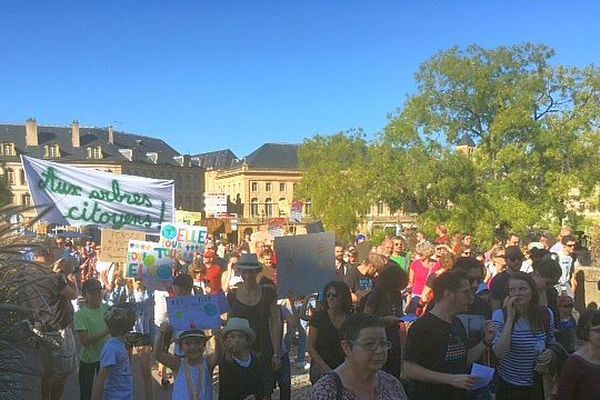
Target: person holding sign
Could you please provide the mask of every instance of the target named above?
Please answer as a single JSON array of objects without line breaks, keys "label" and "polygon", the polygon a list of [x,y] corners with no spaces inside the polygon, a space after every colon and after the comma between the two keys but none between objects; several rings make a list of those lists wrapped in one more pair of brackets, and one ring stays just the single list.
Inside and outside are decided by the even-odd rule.
[{"label": "person holding sign", "polygon": [[172,395],[172,399],[183,400],[212,400],[213,396],[212,377],[213,370],[219,360],[216,352],[205,357],[204,352],[206,344],[210,337],[201,330],[189,330],[180,332],[177,336],[176,341],[183,353],[184,357],[180,358],[165,351],[165,338],[172,330],[168,322],[163,322],[160,327],[160,332],[154,347],[154,355],[157,361],[171,369],[176,375]]},{"label": "person holding sign", "polygon": [[261,265],[256,254],[242,254],[238,263],[238,267],[241,272],[244,281],[237,290],[228,292],[228,299],[231,306],[229,317],[237,317],[247,319],[259,338],[252,344],[251,348],[260,358],[260,366],[263,385],[265,391],[263,399],[269,399],[274,386],[274,371],[279,369],[281,361],[280,355],[282,333],[281,328],[281,321],[279,309],[276,303],[277,299],[276,291],[272,287],[258,285],[257,276],[261,269]]}]

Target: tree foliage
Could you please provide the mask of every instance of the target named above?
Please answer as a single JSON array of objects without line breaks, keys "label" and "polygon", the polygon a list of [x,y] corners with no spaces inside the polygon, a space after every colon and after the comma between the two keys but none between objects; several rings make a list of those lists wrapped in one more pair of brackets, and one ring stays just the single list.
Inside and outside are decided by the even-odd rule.
[{"label": "tree foliage", "polygon": [[[12,199],[12,193],[9,186],[6,173],[2,173],[4,174],[0,174],[0,208],[7,205],[11,203]],[[0,170],[2,170],[3,169],[1,165],[0,166]]]},{"label": "tree foliage", "polygon": [[298,194],[305,199],[310,199],[312,203],[312,215],[316,218],[321,219],[328,230],[334,231],[339,240],[349,240],[356,229],[360,217],[364,212],[371,196],[370,177],[372,171],[369,167],[369,148],[362,131],[349,131],[330,136],[319,135],[305,140],[299,151],[300,168],[303,172],[303,179],[298,189]]},{"label": "tree foliage", "polygon": [[[563,223],[575,224],[575,211],[568,206],[572,201],[592,195],[600,176],[600,70],[595,67],[577,68],[552,65],[553,50],[543,45],[524,44],[493,49],[471,46],[466,49],[453,48],[438,54],[422,64],[416,75],[417,90],[391,118],[390,123],[373,143],[365,144],[368,163],[363,171],[369,178],[369,197],[361,196],[362,209],[381,199],[394,208],[416,213],[423,226],[429,227],[444,222],[454,230],[473,232],[480,240],[488,242],[511,231],[522,234],[533,229],[556,229]],[[456,145],[465,133],[475,141],[476,147],[472,153],[457,152]],[[311,176],[305,176],[306,194],[312,193]],[[345,186],[345,180],[337,180],[337,186]],[[320,148],[321,155],[330,153],[326,148]],[[313,151],[309,148],[304,149],[304,156]],[[322,208],[320,212],[327,214],[328,208]],[[352,210],[361,209],[357,203]],[[330,174],[323,171],[323,179]]]}]

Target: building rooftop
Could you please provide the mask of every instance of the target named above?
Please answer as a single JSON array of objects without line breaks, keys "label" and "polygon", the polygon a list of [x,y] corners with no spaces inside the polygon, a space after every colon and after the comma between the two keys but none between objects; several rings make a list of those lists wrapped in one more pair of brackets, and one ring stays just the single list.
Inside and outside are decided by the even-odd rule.
[{"label": "building rooftop", "polygon": [[220,150],[192,155],[191,154],[191,158],[197,160],[199,166],[208,169],[223,169],[230,168],[238,159],[236,155],[229,149]]},{"label": "building rooftop", "polygon": [[465,133],[459,140],[457,144],[457,146],[459,146],[476,147],[476,145],[474,141],[472,140],[471,136],[467,133]]},{"label": "building rooftop", "polygon": [[299,170],[298,154],[299,146],[298,144],[288,144],[266,143],[240,161],[240,163],[246,162],[249,168],[266,169]]},{"label": "building rooftop", "polygon": [[[16,150],[16,157],[2,157],[6,160],[12,158],[17,159],[20,154],[38,158],[44,158],[45,152],[44,146],[57,144],[60,149],[60,161],[70,162],[85,161],[101,161],[124,162],[134,161],[151,164],[174,165],[181,165],[173,158],[181,155],[178,152],[161,139],[135,134],[114,131],[114,143],[109,143],[109,128],[79,127],[80,147],[74,147],[72,141],[72,128],[37,125],[38,139],[38,146],[26,146],[26,125],[0,124],[0,142],[14,143]],[[93,147],[101,146],[102,158],[98,159],[91,159],[87,157],[87,147]],[[118,150],[130,150],[132,151],[123,153]]]}]

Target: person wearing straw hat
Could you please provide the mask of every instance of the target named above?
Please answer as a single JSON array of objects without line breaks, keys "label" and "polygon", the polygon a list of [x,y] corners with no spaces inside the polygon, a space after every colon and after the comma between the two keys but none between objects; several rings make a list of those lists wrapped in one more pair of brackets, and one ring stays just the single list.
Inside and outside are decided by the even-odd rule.
[{"label": "person wearing straw hat", "polygon": [[226,324],[221,333],[225,355],[219,362],[219,400],[235,400],[242,399],[246,400],[255,399],[262,399],[263,395],[262,378],[258,358],[250,351],[250,347],[256,339],[256,335],[247,319],[233,317],[229,319]]},{"label": "person wearing straw hat", "polygon": [[181,331],[174,340],[179,344],[184,356],[180,358],[165,351],[164,340],[171,327],[167,322],[163,322],[160,327],[160,333],[154,347],[154,355],[157,361],[171,369],[176,374],[172,394],[172,399],[183,400],[213,400],[212,375],[214,368],[218,361],[218,356],[216,352],[205,357],[204,353],[207,341],[212,337],[203,331],[197,329]]},{"label": "person wearing straw hat", "polygon": [[280,312],[276,303],[277,297],[275,289],[269,286],[263,286],[259,285],[257,277],[262,268],[258,260],[257,255],[248,253],[240,256],[238,266],[244,282],[240,284],[237,290],[228,293],[228,299],[231,306],[229,317],[236,317],[246,319],[256,334],[257,340],[249,347],[259,358],[259,362],[264,391],[263,398],[269,400],[274,386],[274,372],[279,369],[281,362],[281,353],[280,355],[282,333]]}]

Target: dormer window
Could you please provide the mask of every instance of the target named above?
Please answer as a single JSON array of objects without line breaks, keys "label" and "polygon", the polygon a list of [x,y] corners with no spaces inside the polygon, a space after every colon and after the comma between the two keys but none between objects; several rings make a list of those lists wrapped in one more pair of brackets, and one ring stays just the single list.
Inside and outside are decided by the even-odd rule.
[{"label": "dormer window", "polygon": [[158,158],[158,153],[156,152],[147,152],[146,155],[149,161],[154,164],[157,164]]},{"label": "dormer window", "polygon": [[14,156],[16,155],[14,143],[1,143],[0,146],[0,156],[6,156],[4,157]]},{"label": "dormer window", "polygon": [[89,147],[87,149],[87,158],[90,159],[102,159],[103,157],[102,147],[98,145],[99,146]]},{"label": "dormer window", "polygon": [[131,149],[119,149],[119,153],[123,156],[129,161],[133,161],[133,150]]},{"label": "dormer window", "polygon": [[53,144],[49,145],[45,145],[44,148],[44,158],[60,158],[61,156],[60,148],[58,144]]}]

